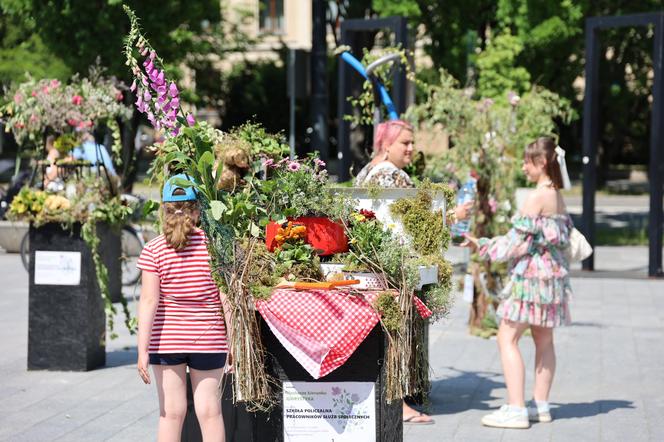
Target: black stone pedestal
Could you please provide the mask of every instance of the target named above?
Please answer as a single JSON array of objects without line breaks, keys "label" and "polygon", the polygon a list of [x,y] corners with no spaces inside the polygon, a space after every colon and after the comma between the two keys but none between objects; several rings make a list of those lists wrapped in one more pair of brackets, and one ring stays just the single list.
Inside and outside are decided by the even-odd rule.
[{"label": "black stone pedestal", "polygon": [[97,234],[100,238],[99,251],[101,259],[108,271],[108,285],[111,301],[114,303],[120,302],[123,296],[122,291],[122,284],[121,245],[121,235],[120,231],[112,228],[105,224],[97,224]]},{"label": "black stone pedestal", "polygon": [[[37,228],[30,226],[29,313],[28,348],[28,370],[52,370],[85,371],[105,365],[105,315],[103,301],[98,287],[95,270],[90,251],[87,245],[80,236],[81,224],[75,224],[72,230],[62,228],[60,224],[51,223]],[[53,251],[76,252],[81,253],[80,281],[78,285],[35,284],[35,256],[37,251]]]},{"label": "black stone pedestal", "polygon": [[[277,379],[280,387],[282,381],[327,382],[374,382],[376,399],[376,442],[401,442],[403,438],[402,405],[400,400],[393,401],[390,405],[386,402],[383,364],[386,342],[381,326],[377,325],[350,357],[346,363],[321,379],[316,380],[293,358],[272,333],[261,317],[260,322],[264,345],[268,352],[267,364],[268,372]],[[268,413],[250,413],[242,403],[232,404],[232,387],[230,378],[226,378],[222,394],[222,408],[227,442],[283,442],[284,438],[283,425],[282,390],[276,391],[280,402]],[[192,407],[188,407],[182,441],[200,441],[201,439],[191,427],[198,424]]]}]

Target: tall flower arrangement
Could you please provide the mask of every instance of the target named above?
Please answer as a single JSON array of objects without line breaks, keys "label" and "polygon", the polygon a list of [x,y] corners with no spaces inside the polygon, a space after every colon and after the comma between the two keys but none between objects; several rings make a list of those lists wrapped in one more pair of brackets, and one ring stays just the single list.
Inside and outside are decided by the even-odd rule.
[{"label": "tall flower arrangement", "polygon": [[[125,41],[125,53],[127,57],[127,65],[131,68],[134,79],[129,89],[136,94],[136,109],[145,115],[155,129],[169,131],[171,135],[175,136],[179,134],[183,124],[190,126],[195,125],[195,120],[191,112],[185,115],[181,108],[180,97],[180,92],[175,82],[166,78],[163,62],[152,47],[147,39],[142,36],[138,23],[138,19],[133,12],[125,5],[125,10],[129,16],[131,23],[131,30]],[[143,59],[141,63],[135,55],[136,51]]]},{"label": "tall flower arrangement", "polygon": [[186,172],[192,181],[183,180],[179,185],[196,187],[201,205],[201,222],[208,239],[213,276],[220,289],[225,293],[231,319],[227,325],[230,351],[236,372],[233,378],[233,391],[236,400],[245,402],[258,409],[268,408],[274,399],[271,393],[270,380],[266,372],[265,353],[247,279],[260,244],[257,220],[266,213],[257,203],[256,194],[252,189],[250,176],[248,185],[241,190],[232,185],[233,192],[226,191],[221,184],[227,162],[216,159],[215,154],[220,140],[225,140],[225,134],[206,125],[196,122],[193,117],[182,110],[177,87],[173,81],[169,81],[161,60],[141,31],[138,19],[132,10],[124,6],[132,27],[125,40],[126,63],[132,71],[135,81],[130,88],[137,93],[136,106],[139,111],[145,113],[155,128],[165,129],[167,136],[158,158],[164,169],[155,172],[162,174],[165,170]]},{"label": "tall flower arrangement", "polygon": [[[473,234],[479,237],[504,234],[510,226],[510,218],[514,211],[513,197],[519,177],[521,160],[527,143],[542,135],[555,135],[556,125],[555,120],[569,121],[573,116],[569,102],[546,89],[535,87],[521,97],[510,91],[505,91],[505,99],[498,103],[491,99],[474,97],[474,91],[462,88],[450,74],[441,69],[438,85],[422,84],[427,99],[408,110],[408,118],[426,128],[442,127],[449,136],[454,147],[440,156],[429,158],[426,174],[433,178],[447,178],[463,184],[472,170],[478,175],[476,200],[472,223]],[[491,328],[495,323],[492,312],[505,271],[504,267],[473,260],[468,267],[474,279],[474,297],[470,322],[473,329]]]}]

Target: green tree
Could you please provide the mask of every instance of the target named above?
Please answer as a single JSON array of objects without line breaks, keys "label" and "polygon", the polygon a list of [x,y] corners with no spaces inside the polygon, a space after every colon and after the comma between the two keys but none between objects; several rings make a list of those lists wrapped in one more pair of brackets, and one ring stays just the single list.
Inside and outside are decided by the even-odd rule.
[{"label": "green tree", "polygon": [[[109,0],[93,2],[88,0],[54,0],[47,2],[36,0],[0,0],[2,13],[36,33],[46,47],[73,72],[85,73],[98,57],[102,66],[107,66],[109,74],[125,79],[129,79],[129,71],[125,68],[122,55],[123,39],[129,29],[129,23],[122,9],[121,0]],[[220,22],[220,5],[218,0],[187,1],[127,0],[127,4],[141,17],[146,34],[152,38],[155,47],[165,59],[177,66],[202,40],[193,37],[204,36],[217,30]]]},{"label": "green tree", "polygon": [[23,20],[15,16],[0,13],[0,83],[5,86],[14,81],[24,81],[26,72],[36,78],[42,78],[49,77],[64,80],[71,75],[71,71],[60,58],[52,54],[44,44],[39,35],[34,32],[34,20]]},{"label": "green tree", "polygon": [[478,71],[478,94],[482,97],[505,100],[507,91],[514,91],[521,94],[530,89],[530,73],[524,67],[516,66],[517,57],[523,51],[523,44],[518,37],[512,35],[508,27],[503,33],[488,41],[486,49],[478,55],[476,63]]}]

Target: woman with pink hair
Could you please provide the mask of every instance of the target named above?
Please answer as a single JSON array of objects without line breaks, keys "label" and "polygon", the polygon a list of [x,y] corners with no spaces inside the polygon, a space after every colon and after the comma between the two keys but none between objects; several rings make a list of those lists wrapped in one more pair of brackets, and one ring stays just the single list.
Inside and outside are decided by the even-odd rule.
[{"label": "woman with pink hair", "polygon": [[412,125],[402,120],[391,120],[379,124],[376,131],[373,148],[373,159],[359,173],[355,180],[355,185],[359,187],[363,186],[374,185],[381,187],[414,187],[410,177],[402,169],[411,162],[414,150],[414,135]]}]

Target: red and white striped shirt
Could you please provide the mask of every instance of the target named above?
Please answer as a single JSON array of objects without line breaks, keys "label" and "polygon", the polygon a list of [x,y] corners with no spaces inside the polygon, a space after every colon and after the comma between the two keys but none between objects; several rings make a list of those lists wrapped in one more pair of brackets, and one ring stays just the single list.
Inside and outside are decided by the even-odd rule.
[{"label": "red and white striped shirt", "polygon": [[155,238],[145,245],[137,264],[139,269],[158,274],[160,281],[160,297],[153,324],[148,353],[208,353],[227,352],[227,344],[225,326],[219,292],[211,274],[205,234],[202,230],[195,228],[190,235],[186,247],[178,251],[169,246],[163,234]]}]

